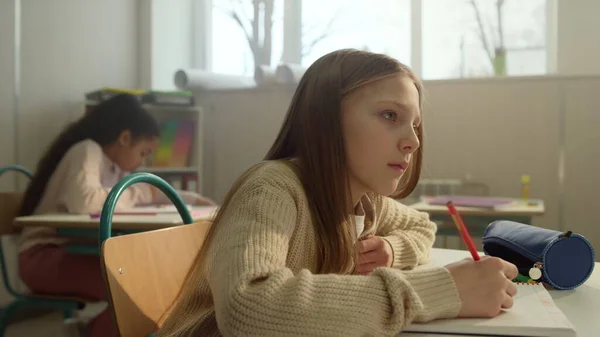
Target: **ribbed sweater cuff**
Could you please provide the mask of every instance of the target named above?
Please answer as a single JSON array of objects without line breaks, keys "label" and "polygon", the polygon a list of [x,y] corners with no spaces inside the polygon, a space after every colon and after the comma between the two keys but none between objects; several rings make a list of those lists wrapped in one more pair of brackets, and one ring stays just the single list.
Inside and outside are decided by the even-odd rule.
[{"label": "ribbed sweater cuff", "polygon": [[393,235],[382,237],[389,243],[392,248],[393,254],[393,262],[392,267],[413,266],[419,265],[417,264],[418,258],[416,253],[413,248],[406,245],[402,241],[399,237]]},{"label": "ribbed sweater cuff", "polygon": [[437,267],[433,268],[422,268],[415,270],[403,272],[420,299],[423,310],[416,315],[415,322],[426,322],[434,319],[443,318],[455,318],[459,313],[462,305],[455,283],[448,270],[442,267]]}]

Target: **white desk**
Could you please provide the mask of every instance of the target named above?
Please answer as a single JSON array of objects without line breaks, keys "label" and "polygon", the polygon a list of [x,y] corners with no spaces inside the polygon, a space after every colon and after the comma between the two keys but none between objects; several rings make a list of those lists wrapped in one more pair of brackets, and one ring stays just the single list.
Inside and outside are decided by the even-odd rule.
[{"label": "white desk", "polygon": [[[590,278],[582,285],[574,290],[549,290],[554,301],[576,328],[578,337],[596,337],[600,335],[600,264],[596,262],[594,272]],[[432,256],[432,264],[439,265],[445,265],[470,256],[469,252],[465,251],[445,249],[433,249]],[[398,336],[419,337],[440,337],[442,335],[436,334],[403,333]],[[462,335],[443,335],[445,337],[452,336],[464,336]],[[466,337],[478,337],[473,335],[463,335]]]},{"label": "white desk", "polygon": [[[100,218],[93,218],[87,214],[79,214],[57,213],[55,214],[45,214],[17,217],[14,221],[16,226],[33,226],[50,227],[60,229],[99,229]],[[119,230],[150,230],[171,227],[183,224],[181,217],[178,213],[159,213],[155,215],[113,215],[112,222],[112,228]],[[211,211],[197,213],[199,209],[192,208],[191,214],[194,221],[206,220],[212,217],[218,207],[213,207]]]},{"label": "white desk", "polygon": [[[543,200],[531,200],[531,204],[525,203],[515,198],[511,203],[500,205],[493,208],[461,207],[456,207],[460,214],[464,216],[468,215],[483,216],[498,216],[502,217],[511,216],[536,216],[543,215],[545,211],[545,206]],[[419,202],[409,205],[415,209],[432,214],[447,215],[448,211],[447,207],[444,205],[430,205],[425,198]]]},{"label": "white desk", "polygon": [[[515,198],[513,202],[493,208],[456,207],[460,213],[471,235],[475,237],[481,237],[489,223],[498,220],[508,220],[531,225],[533,224],[533,217],[543,215],[545,211],[545,207],[542,200],[532,200],[532,204],[525,203]],[[444,205],[433,205],[429,204],[426,198],[421,201],[408,206],[412,208],[429,214],[431,221],[435,222],[438,226],[438,236],[457,235],[456,227],[448,213],[448,208]]]}]

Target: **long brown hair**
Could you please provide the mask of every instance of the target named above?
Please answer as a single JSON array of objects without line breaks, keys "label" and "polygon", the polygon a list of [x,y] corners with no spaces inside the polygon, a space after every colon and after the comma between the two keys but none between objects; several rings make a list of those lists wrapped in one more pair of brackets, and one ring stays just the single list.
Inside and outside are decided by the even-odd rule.
[{"label": "long brown hair", "polygon": [[[410,77],[416,85],[420,96],[422,91],[420,83],[410,69],[396,60],[385,55],[348,49],[333,52],[322,57],[310,67],[302,78],[292,100],[282,127],[273,145],[266,155],[265,160],[274,160],[292,158],[298,158],[300,176],[312,214],[317,237],[319,273],[345,273],[352,269],[355,237],[351,226],[346,225],[352,211],[348,206],[347,197],[349,193],[348,175],[341,120],[342,100],[353,91],[369,83],[400,73]],[[404,175],[395,197],[401,198],[407,196],[414,190],[419,178],[422,161],[422,145],[416,152],[409,168]],[[418,137],[422,144],[422,130],[418,130]]]},{"label": "long brown hair", "polygon": [[[350,219],[351,210],[348,205],[346,197],[349,193],[348,175],[341,120],[341,112],[342,100],[353,91],[369,83],[398,74],[403,74],[411,78],[417,88],[422,104],[422,86],[412,71],[406,66],[394,59],[385,55],[350,49],[345,49],[330,53],[320,58],[307,69],[296,90],[277,138],[265,157],[265,160],[279,160],[296,159],[299,164],[295,166],[302,182],[311,211],[316,233],[318,273],[349,273],[354,267],[354,258],[355,254],[354,235],[347,224]],[[257,164],[236,181],[227,195],[207,234],[205,242],[194,263],[188,279],[202,272],[201,260],[211,243],[214,231],[229,206],[233,196],[244,182],[261,164]],[[421,124],[417,133],[421,145],[414,154],[409,166],[402,178],[395,197],[400,198],[408,196],[414,189],[418,181],[422,164],[423,132]],[[189,280],[182,291],[183,296],[190,284]]]}]

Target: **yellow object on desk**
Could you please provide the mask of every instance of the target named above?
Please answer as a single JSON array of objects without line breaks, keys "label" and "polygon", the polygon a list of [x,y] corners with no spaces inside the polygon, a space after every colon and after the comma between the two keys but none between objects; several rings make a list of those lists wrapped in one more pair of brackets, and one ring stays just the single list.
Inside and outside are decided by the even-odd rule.
[{"label": "yellow object on desk", "polygon": [[530,197],[530,180],[531,180],[529,175],[523,175],[521,178],[521,197],[523,201],[528,202]]}]

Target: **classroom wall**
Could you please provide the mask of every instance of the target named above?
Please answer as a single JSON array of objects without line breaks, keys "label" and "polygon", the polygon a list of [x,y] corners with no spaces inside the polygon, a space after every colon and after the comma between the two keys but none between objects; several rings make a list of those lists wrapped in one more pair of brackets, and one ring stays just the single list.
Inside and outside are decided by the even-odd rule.
[{"label": "classroom wall", "polygon": [[[83,96],[86,91],[105,86],[136,87],[138,79],[137,59],[138,9],[138,0],[113,0],[95,1],[57,0],[49,1],[38,0],[34,1],[22,1],[22,11],[21,88],[18,135],[20,164],[33,169],[48,142],[73,118],[81,113]],[[6,79],[0,89],[0,111],[2,130],[0,137],[0,163],[7,164],[15,162],[11,148],[14,144],[12,130],[12,86],[13,71],[12,54],[15,50],[12,46],[13,18],[12,1],[1,1],[0,6],[0,33],[3,40],[0,61],[0,78]],[[0,188],[12,189],[12,185],[1,179]]]},{"label": "classroom wall", "polygon": [[[566,143],[565,172],[565,206],[564,219],[565,229],[572,229],[584,232],[590,237],[597,252],[600,248],[600,221],[597,212],[599,206],[598,197],[598,191],[600,191],[600,150],[598,146],[600,142],[600,82],[597,78],[565,79],[564,105],[566,113],[564,118]],[[597,253],[597,261],[600,258]]]},{"label": "classroom wall", "polygon": [[198,93],[197,102],[201,102],[204,112],[205,125],[204,130],[204,160],[203,191],[207,195],[221,201],[231,185],[238,176],[251,165],[261,160],[274,140],[285,115],[285,111],[294,91],[293,87],[280,86],[275,88],[259,88],[246,90],[226,91],[219,91],[207,93]]},{"label": "classroom wall", "polygon": [[434,81],[425,83],[427,95],[424,116],[426,127],[425,159],[423,176],[433,178],[464,178],[469,174],[473,180],[488,184],[492,195],[515,197],[520,196],[520,179],[523,174],[530,174],[532,179],[531,187],[533,196],[543,198],[548,210],[546,215],[537,222],[549,228],[558,228],[557,197],[558,190],[559,106],[559,80],[550,78],[508,78],[464,81]]},{"label": "classroom wall", "polygon": [[[0,112],[0,165],[13,164],[15,160],[14,152],[15,136],[19,143],[18,149],[19,163],[33,170],[50,139],[55,137],[65,125],[83,111],[83,93],[104,86],[136,87],[138,80],[137,56],[138,46],[138,0],[114,0],[92,1],[66,0],[22,0],[21,39],[21,85],[20,108],[18,115],[18,131],[13,128],[13,54],[14,12],[13,1],[0,1]],[[9,272],[16,273],[16,242],[8,239],[3,241]],[[14,190],[15,185],[4,175],[0,181],[0,191]],[[0,306],[5,305],[10,299],[9,295],[0,288]],[[21,179],[20,189],[25,186],[25,180]]]},{"label": "classroom wall", "polygon": [[[520,193],[520,178],[522,174],[532,175],[532,197],[544,199],[547,213],[535,219],[535,224],[547,228],[577,231],[586,235],[596,247],[600,247],[600,228],[594,225],[595,196],[600,188],[600,150],[597,146],[600,103],[600,77],[538,77],[426,82],[426,105],[424,116],[426,131],[424,177],[443,178],[464,178],[467,173],[474,180],[489,184],[492,195],[518,197]],[[277,134],[294,88],[280,87],[197,94],[206,110],[205,161],[205,192],[220,201],[233,182],[245,169],[262,159]],[[559,182],[560,144],[565,144],[566,155],[564,192]],[[565,195],[565,204],[560,203],[561,192]]]},{"label": "classroom wall", "polygon": [[[0,126],[2,130],[0,133],[0,166],[10,163],[14,157],[13,136],[14,138],[13,117],[13,68],[14,56],[13,58],[14,14],[14,5],[12,1],[0,1],[0,77],[2,81],[0,84]],[[10,181],[13,177],[12,173],[0,178],[0,191],[11,190],[15,185]]]},{"label": "classroom wall", "polygon": [[557,2],[557,69],[559,74],[580,75],[600,74],[600,33],[600,23],[597,19],[597,13],[600,12],[600,2],[595,0],[552,0]]}]

